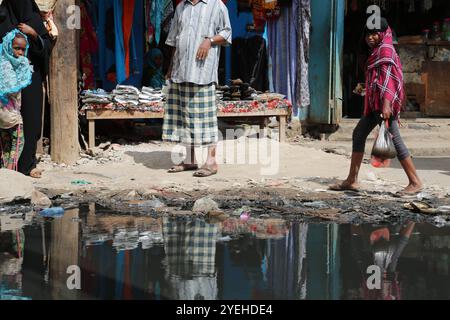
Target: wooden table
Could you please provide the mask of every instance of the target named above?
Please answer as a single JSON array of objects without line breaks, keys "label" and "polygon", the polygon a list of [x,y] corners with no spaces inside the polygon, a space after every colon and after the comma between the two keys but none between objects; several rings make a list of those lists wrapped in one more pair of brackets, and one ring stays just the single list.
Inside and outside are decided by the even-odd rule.
[{"label": "wooden table", "polygon": [[[98,110],[87,110],[86,115],[89,125],[89,148],[95,147],[95,120],[143,119],[161,119],[165,116],[163,112],[136,111],[130,110],[125,111],[100,109]],[[234,113],[222,112],[218,112],[218,118],[250,118],[259,120],[260,128],[263,129],[265,125],[265,120],[270,117],[277,117],[280,125],[279,136],[279,141],[283,143],[286,139],[285,132],[288,114],[289,114],[287,109],[274,109],[272,110]]]}]

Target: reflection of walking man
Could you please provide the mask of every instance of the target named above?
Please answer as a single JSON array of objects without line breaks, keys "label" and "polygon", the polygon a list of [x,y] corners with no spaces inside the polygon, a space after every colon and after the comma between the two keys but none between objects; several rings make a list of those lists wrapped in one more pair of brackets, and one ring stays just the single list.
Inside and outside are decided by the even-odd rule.
[{"label": "reflection of walking man", "polygon": [[[218,68],[220,56],[220,46],[231,44],[231,26],[226,6],[219,0],[186,0],[178,4],[166,44],[174,48],[170,68],[167,76],[171,81],[165,112],[163,131],[163,140],[180,143],[186,146],[187,156],[184,162],[170,169],[170,173],[192,170],[197,170],[194,175],[198,177],[205,177],[217,173],[217,165],[215,156],[218,139],[216,96],[215,88],[218,81]],[[208,146],[208,157],[203,167],[199,171],[195,159],[194,148],[198,146]]]}]

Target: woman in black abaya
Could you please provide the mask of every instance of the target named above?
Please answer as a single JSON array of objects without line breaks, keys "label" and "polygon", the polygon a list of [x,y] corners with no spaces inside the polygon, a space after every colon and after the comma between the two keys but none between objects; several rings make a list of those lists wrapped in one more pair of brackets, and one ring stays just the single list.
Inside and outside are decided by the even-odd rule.
[{"label": "woman in black abaya", "polygon": [[[41,18],[39,9],[34,0],[3,0],[0,10],[0,39],[5,34],[14,28],[17,28],[28,36],[30,45],[28,57],[33,65],[34,71],[31,85],[22,91],[22,104],[21,111],[23,119],[25,142],[24,149],[19,162],[19,171],[24,174],[36,178],[41,178],[41,172],[36,169],[37,162],[36,155],[37,143],[41,136],[42,119],[43,83],[48,73],[50,52],[52,47],[51,40]],[[2,18],[5,20],[1,23]]]}]

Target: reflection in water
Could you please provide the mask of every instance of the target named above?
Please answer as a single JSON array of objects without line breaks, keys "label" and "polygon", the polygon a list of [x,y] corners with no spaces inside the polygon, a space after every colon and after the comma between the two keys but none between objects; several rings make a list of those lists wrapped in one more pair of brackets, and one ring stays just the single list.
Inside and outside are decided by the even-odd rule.
[{"label": "reflection in water", "polygon": [[[364,226],[351,226],[352,237],[350,244],[355,261],[358,265],[361,272],[366,272],[362,278],[361,285],[358,292],[353,292],[352,299],[389,300],[402,300],[402,295],[399,274],[397,270],[399,259],[407,246],[416,223],[409,222],[404,226],[395,227],[375,226],[366,225]],[[376,266],[379,268],[381,275],[377,289],[369,288],[367,282],[369,276],[366,271],[369,266]]]},{"label": "reflection in water", "polygon": [[[199,218],[175,217],[151,218],[97,213],[95,205],[67,211],[64,216],[53,220],[29,216],[0,216],[0,299],[185,299],[190,300],[245,299],[450,299],[449,273],[450,229],[410,223],[398,227],[364,225],[360,226],[288,222],[278,219],[250,219],[247,223],[234,218],[216,222]],[[77,265],[81,270],[81,290],[70,290],[67,286],[67,267]],[[369,266],[378,266],[381,271],[380,288],[370,290],[366,284],[370,276],[367,272]]]}]

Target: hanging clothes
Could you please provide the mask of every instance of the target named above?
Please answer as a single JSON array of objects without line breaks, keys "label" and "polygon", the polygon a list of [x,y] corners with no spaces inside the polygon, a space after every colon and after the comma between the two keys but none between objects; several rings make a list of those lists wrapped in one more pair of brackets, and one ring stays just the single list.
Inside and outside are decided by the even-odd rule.
[{"label": "hanging clothes", "polygon": [[130,75],[130,42],[132,31],[134,16],[135,0],[123,0],[122,24],[123,30],[123,36],[125,56],[125,76],[127,79]]},{"label": "hanging clothes", "polygon": [[[275,92],[286,95],[287,99],[293,102],[297,101],[297,93],[296,89],[297,77],[297,25],[298,21],[296,0],[291,7],[282,7],[279,20],[268,21],[267,30],[269,42],[269,53],[271,57],[272,64],[277,67],[272,68],[273,82]],[[294,102],[294,113],[298,112],[298,108]]]},{"label": "hanging clothes", "polygon": [[254,26],[255,30],[263,30],[265,26],[266,21],[264,5],[264,0],[252,0],[251,4],[252,6],[252,12],[254,20]]},{"label": "hanging clothes", "polygon": [[99,45],[98,66],[98,76],[101,80],[103,89],[110,91],[119,84],[123,84],[137,86],[141,85],[142,78],[144,47],[144,13],[144,0],[133,0],[134,8],[131,14],[131,9],[127,6],[125,13],[123,4],[121,0],[105,0],[96,2],[98,13],[98,19],[97,34]]},{"label": "hanging clothes", "polygon": [[130,85],[137,87],[141,87],[142,82],[144,63],[144,57],[145,45],[143,41],[144,37],[144,5],[143,0],[134,0],[135,4],[132,32],[130,40],[130,74],[128,78],[123,82],[119,84]]},{"label": "hanging clothes", "polygon": [[152,0],[145,0],[145,20],[146,34],[146,38],[147,44],[152,44],[154,39],[154,35],[155,31],[151,21],[151,20]]},{"label": "hanging clothes", "polygon": [[92,89],[96,87],[95,83],[94,66],[92,62],[92,55],[98,51],[98,43],[97,36],[93,27],[93,25],[85,6],[83,2],[80,7],[81,19],[80,44],[80,64],[82,72],[85,76],[84,89]]},{"label": "hanging clothes", "polygon": [[165,4],[163,9],[163,13],[161,29],[164,32],[168,34],[170,29],[171,22],[174,14],[174,10],[173,1],[171,0],[165,0]]},{"label": "hanging clothes", "polygon": [[113,32],[106,32],[106,30],[115,30],[113,8],[113,0],[105,0],[96,2],[98,17],[96,29],[97,31],[97,36],[99,44],[98,59],[98,78],[101,80],[102,88],[108,91],[115,87],[116,83],[110,82],[107,76],[108,70],[110,70],[115,63],[114,53],[115,47],[115,37]]},{"label": "hanging clothes", "polygon": [[309,45],[311,18],[310,0],[292,0],[292,7],[281,7],[281,14],[279,19],[275,21],[268,21],[268,26],[267,30],[269,42],[269,48],[272,64],[277,67],[272,69],[272,74],[274,89],[277,92],[285,95],[293,104],[294,115],[297,115],[300,107],[310,106],[309,76]]},{"label": "hanging clothes", "polygon": [[154,29],[154,39],[156,42],[156,44],[159,44],[161,32],[161,26],[164,8],[166,0],[152,0],[151,3],[150,17],[150,21]]},{"label": "hanging clothes", "polygon": [[233,40],[232,51],[232,79],[241,79],[244,83],[248,83],[252,87],[257,90],[264,92],[269,89],[268,70],[268,56],[266,48],[266,42],[262,36],[256,36],[248,39],[244,38],[237,38]]},{"label": "hanging clothes", "polygon": [[121,0],[113,0],[114,14],[114,20],[115,42],[115,59],[116,63],[115,65],[116,79],[117,83],[121,83],[126,80],[127,76],[126,74],[125,59],[125,49],[123,31],[123,25],[122,21],[123,17],[122,2]]},{"label": "hanging clothes", "polygon": [[297,59],[297,68],[296,95],[297,101],[292,101],[301,107],[306,107],[310,105],[309,75],[309,51],[310,41],[311,19],[311,11],[310,0],[299,0],[298,15],[297,42],[298,50],[299,48]]}]

